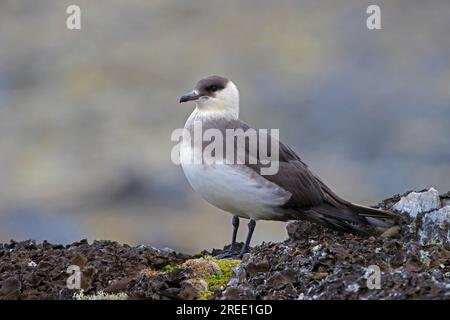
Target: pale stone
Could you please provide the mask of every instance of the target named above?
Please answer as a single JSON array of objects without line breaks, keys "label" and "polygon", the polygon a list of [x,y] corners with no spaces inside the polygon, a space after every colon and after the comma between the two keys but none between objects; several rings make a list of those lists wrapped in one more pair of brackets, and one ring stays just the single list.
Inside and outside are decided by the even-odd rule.
[{"label": "pale stone", "polygon": [[423,222],[421,228],[419,232],[419,237],[420,241],[424,244],[437,243],[441,243],[450,242],[450,206],[446,206],[438,210],[429,212],[424,215]]},{"label": "pale stone", "polygon": [[428,191],[424,192],[412,192],[405,196],[400,199],[392,208],[403,213],[407,213],[411,218],[416,218],[417,214],[441,208],[441,204],[439,194],[437,190],[431,187]]}]

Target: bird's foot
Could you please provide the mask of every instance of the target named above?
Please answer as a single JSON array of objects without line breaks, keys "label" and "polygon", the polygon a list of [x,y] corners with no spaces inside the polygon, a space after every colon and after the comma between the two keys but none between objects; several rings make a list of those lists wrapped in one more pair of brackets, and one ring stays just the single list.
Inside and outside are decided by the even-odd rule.
[{"label": "bird's foot", "polygon": [[215,256],[213,257],[216,259],[241,259],[242,257],[240,253],[234,250],[229,250]]},{"label": "bird's foot", "polygon": [[215,256],[214,257],[214,258],[219,259],[236,259],[241,260],[245,254],[249,252],[249,248],[247,248],[240,251],[232,250],[228,249],[230,250],[225,251],[222,253]]}]

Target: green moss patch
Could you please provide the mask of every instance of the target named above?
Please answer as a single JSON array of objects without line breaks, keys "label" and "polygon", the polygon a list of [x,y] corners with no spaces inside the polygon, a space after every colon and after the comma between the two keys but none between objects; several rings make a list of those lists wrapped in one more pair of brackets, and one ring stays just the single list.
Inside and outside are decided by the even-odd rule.
[{"label": "green moss patch", "polygon": [[167,265],[162,268],[163,273],[164,272],[171,272],[175,270],[175,266],[174,266],[170,264]]},{"label": "green moss patch", "polygon": [[207,257],[207,259],[217,264],[222,272],[211,275],[206,275],[204,278],[208,285],[208,290],[203,291],[199,293],[198,298],[200,300],[206,300],[213,294],[213,290],[217,288],[223,290],[229,281],[233,273],[232,269],[239,265],[241,262],[240,260],[232,259],[216,259],[212,257]]}]

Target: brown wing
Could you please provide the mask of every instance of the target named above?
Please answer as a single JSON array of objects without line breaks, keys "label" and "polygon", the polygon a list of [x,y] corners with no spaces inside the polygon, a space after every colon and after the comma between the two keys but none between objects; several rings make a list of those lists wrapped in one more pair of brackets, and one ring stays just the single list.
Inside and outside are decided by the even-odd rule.
[{"label": "brown wing", "polygon": [[[292,218],[306,218],[333,228],[351,232],[356,232],[365,233],[354,225],[376,225],[375,221],[367,220],[366,217],[372,217],[378,219],[387,219],[392,217],[389,213],[379,210],[355,205],[339,197],[315,175],[293,150],[279,141],[279,168],[278,173],[271,175],[263,175],[264,178],[276,184],[292,194],[291,198],[283,207],[284,210],[289,210],[292,214]],[[249,130],[250,126],[239,120],[230,123],[228,128],[240,128],[244,130]],[[256,164],[248,164],[246,165],[260,174],[263,166],[260,162]],[[250,152],[247,148],[245,152]],[[259,158],[259,153],[255,157]]]},{"label": "brown wing", "polygon": [[[322,187],[322,182],[314,176],[307,166],[294,151],[282,143],[278,141],[279,145],[279,168],[278,173],[271,175],[263,175],[264,178],[278,185],[293,194],[287,206],[298,207],[307,207],[318,206],[325,202],[328,198]],[[251,128],[247,123],[238,120],[230,122],[227,128],[247,130]],[[246,164],[251,168],[261,174],[261,168],[265,166],[258,162],[257,164]],[[259,150],[257,150],[258,154],[251,156],[260,160]],[[251,152],[247,145],[245,153]],[[269,135],[266,139],[272,139]]]}]

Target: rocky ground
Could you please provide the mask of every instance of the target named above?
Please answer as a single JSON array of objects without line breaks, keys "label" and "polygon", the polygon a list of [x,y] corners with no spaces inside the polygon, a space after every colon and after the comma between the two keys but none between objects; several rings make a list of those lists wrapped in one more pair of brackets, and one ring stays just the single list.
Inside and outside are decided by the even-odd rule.
[{"label": "rocky ground", "polygon": [[[292,222],[287,225],[288,239],[281,243],[265,243],[255,247],[241,260],[218,260],[211,257],[222,251],[204,252],[194,256],[143,246],[132,247],[111,241],[96,241],[91,244],[84,240],[64,246],[45,242],[37,244],[33,241],[15,242],[0,245],[0,299],[450,299],[450,247],[449,243],[450,207],[450,193],[440,195],[433,188],[419,192],[413,192],[395,196],[380,203],[379,207],[401,213],[403,218],[399,226],[391,228],[379,237],[361,238],[328,230],[305,222]],[[79,266],[81,273],[81,289],[68,289],[67,284],[67,268],[72,265]]]}]

